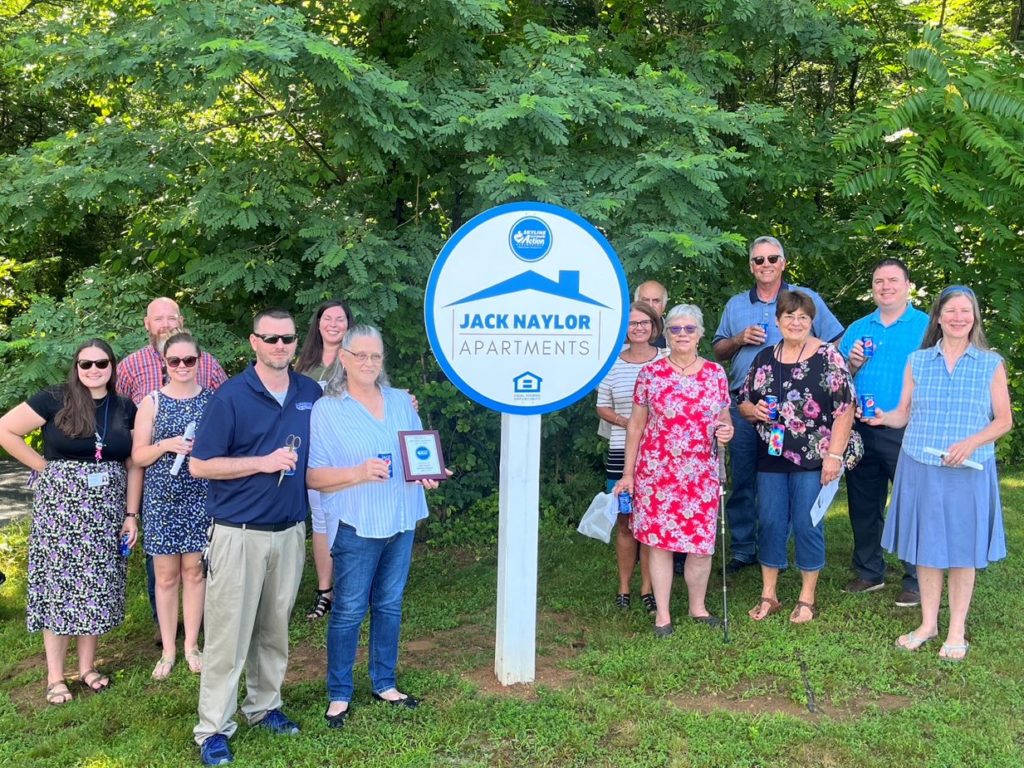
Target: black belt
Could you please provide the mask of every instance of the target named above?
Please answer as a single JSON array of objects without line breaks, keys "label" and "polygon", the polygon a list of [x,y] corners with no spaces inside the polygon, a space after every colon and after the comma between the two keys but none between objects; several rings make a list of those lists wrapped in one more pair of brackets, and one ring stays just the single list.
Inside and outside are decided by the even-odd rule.
[{"label": "black belt", "polygon": [[214,519],[213,522],[214,526],[221,526],[263,532],[278,532],[287,530],[297,525],[299,521],[290,521],[271,524],[239,523],[224,520]]}]

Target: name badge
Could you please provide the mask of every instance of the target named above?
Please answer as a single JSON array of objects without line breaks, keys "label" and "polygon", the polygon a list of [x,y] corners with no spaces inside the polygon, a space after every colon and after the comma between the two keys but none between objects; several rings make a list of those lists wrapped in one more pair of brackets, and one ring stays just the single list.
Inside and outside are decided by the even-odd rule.
[{"label": "name badge", "polygon": [[107,486],[109,483],[109,473],[105,472],[93,472],[88,474],[87,479],[89,488],[99,488]]}]

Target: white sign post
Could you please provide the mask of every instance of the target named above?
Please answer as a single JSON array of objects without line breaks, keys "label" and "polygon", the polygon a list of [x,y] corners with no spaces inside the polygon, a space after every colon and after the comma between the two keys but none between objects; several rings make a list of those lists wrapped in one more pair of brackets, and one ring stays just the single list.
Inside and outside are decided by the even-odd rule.
[{"label": "white sign post", "polygon": [[497,624],[495,673],[502,684],[532,682],[535,672],[535,642],[540,439],[540,415],[568,406],[593,391],[612,365],[626,331],[628,291],[622,267],[607,240],[591,225],[571,211],[543,203],[515,203],[486,210],[459,229],[440,252],[428,280],[425,301],[425,320],[429,341],[442,370],[463,393],[481,405],[502,413]]}]

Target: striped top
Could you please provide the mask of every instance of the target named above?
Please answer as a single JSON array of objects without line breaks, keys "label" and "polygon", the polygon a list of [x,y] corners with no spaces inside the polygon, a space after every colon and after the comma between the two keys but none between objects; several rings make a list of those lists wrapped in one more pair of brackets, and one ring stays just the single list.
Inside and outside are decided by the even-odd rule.
[{"label": "striped top", "polygon": [[386,538],[415,528],[417,522],[428,515],[423,486],[404,481],[404,466],[397,432],[401,430],[421,430],[422,424],[407,392],[389,387],[381,387],[384,403],[384,418],[380,421],[346,392],[337,397],[323,396],[314,404],[311,416],[309,467],[353,467],[381,454],[391,454],[392,477],[385,481],[363,482],[340,491],[321,493],[328,543],[332,545],[340,523],[349,524],[363,538]]},{"label": "striped top", "polygon": [[[991,384],[995,372],[1002,359],[997,353],[970,346],[956,363],[952,373],[948,372],[939,341],[934,347],[919,350],[910,355],[909,364],[914,385],[909,418],[902,445],[903,451],[922,464],[941,465],[941,457],[924,453],[924,447],[944,450],[986,427],[993,419]],[[995,456],[994,443],[988,443],[977,449],[969,458],[982,464]]]},{"label": "striped top", "polygon": [[839,350],[848,360],[854,344],[865,336],[871,336],[875,343],[875,355],[866,361],[854,377],[854,383],[858,394],[873,394],[878,407],[886,411],[893,410],[899,405],[905,368],[909,355],[919,348],[928,324],[928,315],[915,307],[908,305],[900,317],[893,323],[887,326],[882,323],[880,309],[856,321],[849,326],[839,345]]},{"label": "striped top", "polygon": [[[611,407],[616,414],[627,419],[630,417],[636,380],[642,368],[649,363],[666,355],[668,351],[658,349],[650,359],[641,363],[634,363],[623,360],[621,356],[617,357],[611,369],[598,386],[597,407]],[[621,450],[625,449],[626,429],[617,425],[608,424],[610,431],[608,450]]]}]

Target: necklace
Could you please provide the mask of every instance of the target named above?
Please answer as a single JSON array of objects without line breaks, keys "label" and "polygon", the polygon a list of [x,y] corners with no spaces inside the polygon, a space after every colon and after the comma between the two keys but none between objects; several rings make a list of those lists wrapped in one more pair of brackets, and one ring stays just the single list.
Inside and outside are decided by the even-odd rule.
[{"label": "necklace", "polygon": [[685,366],[681,366],[673,360],[671,356],[668,356],[668,360],[681,374],[685,374],[687,370],[700,361],[701,358],[699,356],[695,356],[694,360],[693,360]]}]

